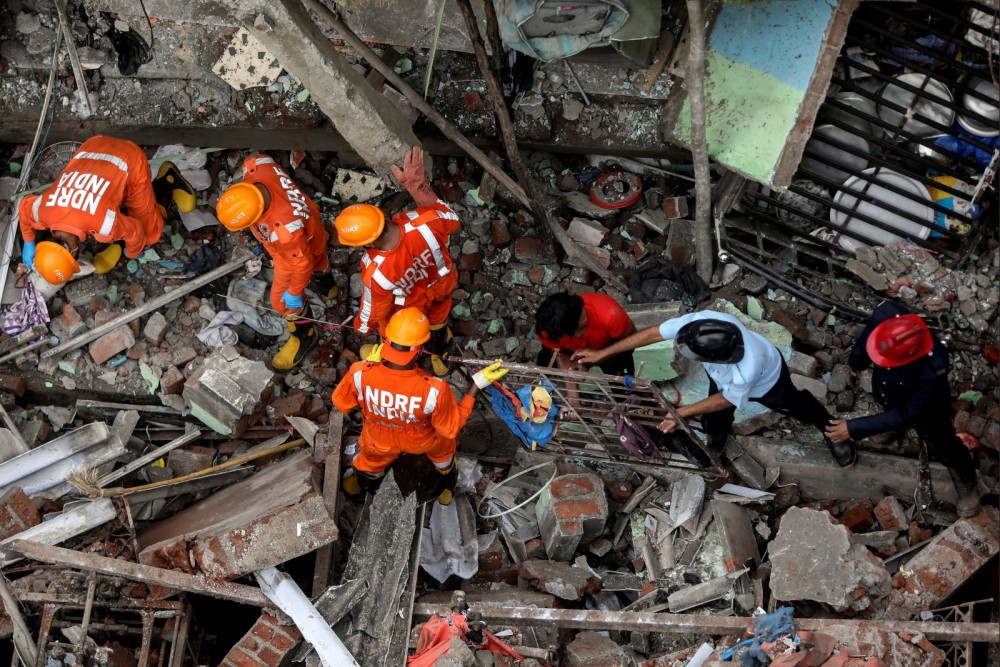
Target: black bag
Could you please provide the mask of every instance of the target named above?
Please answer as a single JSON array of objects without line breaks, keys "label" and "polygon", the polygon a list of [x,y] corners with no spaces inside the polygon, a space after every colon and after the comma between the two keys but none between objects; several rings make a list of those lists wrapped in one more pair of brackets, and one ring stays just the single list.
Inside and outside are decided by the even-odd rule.
[{"label": "black bag", "polygon": [[641,425],[635,422],[624,413],[624,409],[619,407],[612,411],[612,415],[618,432],[621,445],[629,452],[641,460],[647,462],[655,461],[659,456],[659,450],[647,430]]},{"label": "black bag", "polygon": [[655,303],[680,300],[690,307],[695,306],[708,298],[711,293],[707,285],[697,274],[692,266],[678,264],[665,258],[654,258],[639,266],[630,279],[630,293],[632,304]]}]

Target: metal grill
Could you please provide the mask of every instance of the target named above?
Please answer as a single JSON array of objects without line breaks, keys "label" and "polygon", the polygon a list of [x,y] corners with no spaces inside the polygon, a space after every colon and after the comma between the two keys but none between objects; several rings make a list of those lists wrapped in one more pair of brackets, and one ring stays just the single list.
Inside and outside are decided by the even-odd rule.
[{"label": "metal grill", "polygon": [[[964,38],[968,30],[987,37],[989,31],[954,14],[975,7],[993,16],[996,11],[976,3],[918,2],[902,6],[898,3],[864,3],[851,19],[846,41],[795,178],[785,192],[747,183],[735,211],[723,221],[723,246],[738,261],[787,288],[823,285],[823,295],[811,294],[813,300],[851,315],[863,314],[865,297],[857,292],[854,279],[842,266],[857,248],[906,241],[935,251],[945,265],[960,269],[977,246],[994,213],[997,156],[994,136],[1000,133],[996,87],[996,58]],[[978,160],[968,155],[972,150],[982,151]],[[958,147],[950,137],[959,137],[964,144]]]},{"label": "metal grill", "polygon": [[[611,413],[616,406],[623,406],[628,417],[648,430],[655,429],[667,414],[672,415],[694,442],[715,465],[713,472],[723,473],[717,458],[705,448],[700,438],[686,426],[658,387],[647,380],[505,362],[504,367],[510,370],[503,380],[505,386],[515,389],[526,386],[543,386],[550,389],[557,404],[562,408],[576,404],[575,409],[562,411],[555,436],[545,449],[577,457],[654,465],[697,471],[703,470],[697,463],[680,454],[660,449],[660,459],[652,462],[641,460],[623,447]],[[457,359],[458,363],[479,368],[484,362],[478,359]]]},{"label": "metal grill", "polygon": [[[990,603],[992,599],[985,599],[943,608],[931,610],[927,613],[932,614],[932,620],[945,622],[970,624],[974,622],[975,606],[979,604]],[[939,642],[938,646],[945,652],[945,660],[942,664],[946,667],[970,667],[973,663],[973,654],[974,650],[972,641],[964,642]]]}]

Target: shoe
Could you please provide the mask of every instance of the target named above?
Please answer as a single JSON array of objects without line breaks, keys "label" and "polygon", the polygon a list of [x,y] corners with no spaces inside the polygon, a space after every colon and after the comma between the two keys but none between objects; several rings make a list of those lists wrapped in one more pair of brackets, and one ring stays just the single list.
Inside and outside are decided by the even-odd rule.
[{"label": "shoe", "polygon": [[981,507],[977,481],[975,471],[973,470],[970,477],[964,476],[955,468],[947,468],[958,494],[958,498],[956,504],[958,517],[966,518],[976,516],[980,511]]},{"label": "shoe", "polygon": [[193,211],[197,203],[195,191],[193,187],[183,176],[174,163],[165,161],[161,166],[156,177],[153,181],[154,195],[161,208],[166,209],[171,201],[177,206],[178,210],[185,213]]},{"label": "shoe", "polygon": [[439,491],[437,500],[440,504],[445,506],[450,505],[454,497],[454,492],[457,481],[457,465],[453,457],[450,467],[446,470],[442,470],[438,469],[438,472],[441,476],[438,487]]},{"label": "shoe", "polygon": [[308,287],[326,300],[332,300],[336,298],[339,292],[338,288],[335,283],[332,271],[328,269],[325,272],[313,274]]},{"label": "shoe", "polygon": [[439,377],[447,376],[450,370],[447,363],[451,348],[451,342],[453,338],[453,334],[446,321],[444,323],[437,325],[431,326],[431,337],[425,346],[426,350],[431,353],[431,364],[434,374]]},{"label": "shoe", "polygon": [[830,450],[831,454],[840,467],[847,468],[854,466],[857,460],[857,453],[856,448],[853,442],[849,440],[841,443],[835,443],[828,438],[824,438],[827,445]]},{"label": "shoe", "polygon": [[298,366],[318,342],[318,331],[314,322],[301,318],[308,317],[308,305],[302,312],[300,317],[288,319],[287,324],[290,334],[289,338],[272,360],[273,369],[282,371],[289,370]]},{"label": "shoe", "polygon": [[117,243],[112,243],[93,257],[93,263],[96,274],[101,275],[108,273],[117,265],[122,255],[122,247]]}]

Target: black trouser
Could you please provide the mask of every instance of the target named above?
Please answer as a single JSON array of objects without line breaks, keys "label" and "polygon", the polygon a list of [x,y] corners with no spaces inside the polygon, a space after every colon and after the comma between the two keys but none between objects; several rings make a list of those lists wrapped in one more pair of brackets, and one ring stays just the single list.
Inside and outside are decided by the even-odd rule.
[{"label": "black trouser", "polygon": [[[631,351],[617,354],[596,365],[605,374],[619,376],[634,375],[635,369],[635,365]],[[551,362],[554,352],[551,348],[543,347],[539,353],[536,360],[538,365],[547,367]]]},{"label": "black trouser", "polygon": [[[833,418],[823,405],[809,392],[795,387],[786,364],[782,358],[780,376],[776,383],[764,396],[749,399],[783,415],[814,426],[825,435],[825,429]],[[730,432],[735,419],[736,406],[713,413],[704,414],[700,418],[704,429],[709,438],[709,445],[715,448],[721,448]],[[709,395],[718,393],[718,387],[710,377]]]},{"label": "black trouser", "polygon": [[927,419],[921,419],[911,425],[917,434],[926,444],[930,455],[944,465],[957,471],[962,479],[974,479],[976,467],[974,459],[968,449],[957,436],[949,411],[943,411],[939,416],[927,415]]}]

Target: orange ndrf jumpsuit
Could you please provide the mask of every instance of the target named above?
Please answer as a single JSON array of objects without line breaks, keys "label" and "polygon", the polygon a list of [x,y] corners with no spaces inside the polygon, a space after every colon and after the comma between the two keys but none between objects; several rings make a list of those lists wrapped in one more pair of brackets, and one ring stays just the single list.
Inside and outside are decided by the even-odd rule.
[{"label": "orange ndrf jumpsuit", "polygon": [[360,362],[353,364],[332,395],[333,405],[344,414],[360,406],[363,418],[363,427],[360,439],[360,450],[352,464],[357,471],[373,474],[380,474],[402,453],[426,455],[440,472],[449,469],[455,453],[457,435],[468,419],[474,406],[474,397],[467,396],[457,403],[451,388],[444,380],[428,375],[418,368],[404,370],[392,369],[375,362]]},{"label": "orange ndrf jumpsuit", "polygon": [[359,311],[354,323],[358,333],[382,332],[393,313],[404,307],[416,307],[426,315],[432,327],[445,323],[450,313],[453,293],[457,283],[457,274],[448,250],[448,238],[459,226],[459,217],[444,201],[438,200],[435,204],[398,214],[390,222],[401,226],[401,237],[398,246],[389,252],[372,248],[366,249],[362,261],[362,294]]},{"label": "orange ndrf jumpsuit", "polygon": [[271,306],[282,314],[290,313],[280,298],[286,290],[292,294],[302,295],[313,274],[325,271],[328,266],[327,246],[328,234],[322,223],[318,207],[312,199],[302,193],[285,171],[271,158],[265,155],[257,155],[247,159],[242,166],[243,182],[263,185],[269,192],[271,199],[270,205],[250,228],[253,234],[264,246],[274,263],[274,278],[270,293]]},{"label": "orange ndrf jumpsuit", "polygon": [[104,136],[96,136],[85,141],[50,188],[40,195],[23,197],[18,206],[19,223],[23,239],[28,242],[35,241],[37,230],[59,231],[74,234],[83,242],[90,235],[101,243],[125,242],[126,256],[137,258],[145,248],[160,240],[165,221],[159,209],[154,195],[151,172],[146,154],[138,145],[130,141]]}]

